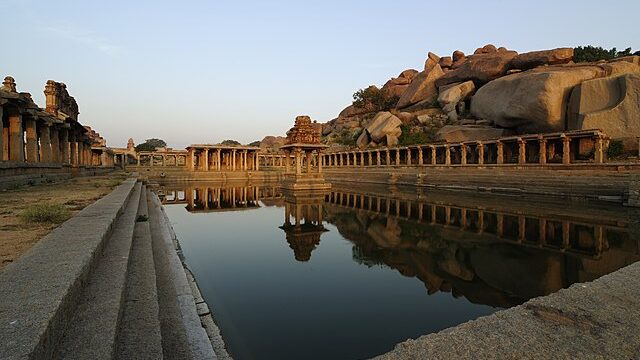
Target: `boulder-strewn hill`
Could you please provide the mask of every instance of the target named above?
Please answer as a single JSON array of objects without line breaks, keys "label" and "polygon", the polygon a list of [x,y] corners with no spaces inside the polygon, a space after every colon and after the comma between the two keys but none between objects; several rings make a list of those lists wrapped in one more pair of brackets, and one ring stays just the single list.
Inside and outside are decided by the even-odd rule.
[{"label": "boulder-strewn hill", "polygon": [[562,48],[519,54],[506,48],[487,45],[468,55],[456,50],[451,56],[442,57],[429,53],[422,70],[407,69],[388,81],[379,89],[373,86],[356,93],[354,104],[342,110],[337,118],[323,124],[323,137],[328,144],[356,145],[360,147],[417,143],[440,140],[455,141],[488,139],[510,134],[518,134],[599,128],[615,139],[625,140],[625,148],[638,148],[636,136],[640,136],[640,56],[629,56],[589,63],[573,63],[574,48]]}]

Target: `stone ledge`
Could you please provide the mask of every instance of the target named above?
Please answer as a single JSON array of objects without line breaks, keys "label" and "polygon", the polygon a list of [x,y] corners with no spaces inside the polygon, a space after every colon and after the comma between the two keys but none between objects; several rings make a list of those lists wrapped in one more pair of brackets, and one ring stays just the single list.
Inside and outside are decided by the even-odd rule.
[{"label": "stone ledge", "polygon": [[15,262],[9,265],[0,275],[0,355],[1,359],[49,358],[54,347],[72,315],[74,307],[92,269],[96,258],[108,237],[117,218],[124,208],[136,183],[136,179],[128,179],[109,194],[86,208],[43,238],[30,250]]},{"label": "stone ledge", "polygon": [[592,282],[577,284],[553,294],[531,300],[522,305],[448,329],[398,344],[392,351],[376,358],[380,360],[429,358],[434,359],[503,359],[507,358],[528,359],[536,358],[621,359],[637,358],[640,352],[640,264],[636,263]]}]

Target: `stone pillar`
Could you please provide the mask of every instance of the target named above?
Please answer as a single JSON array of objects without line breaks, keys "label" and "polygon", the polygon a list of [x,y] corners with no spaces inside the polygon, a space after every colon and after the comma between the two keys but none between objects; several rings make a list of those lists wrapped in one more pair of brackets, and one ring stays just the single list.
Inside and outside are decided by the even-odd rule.
[{"label": "stone pillar", "polygon": [[373,164],[373,153],[372,151],[368,151],[367,153],[368,155],[368,166],[372,166]]},{"label": "stone pillar", "polygon": [[594,158],[595,162],[599,164],[604,163],[603,139],[602,135],[598,135],[595,141],[594,148]]},{"label": "stone pillar", "polygon": [[376,165],[379,166],[381,165],[381,155],[380,150],[376,150]]},{"label": "stone pillar", "polygon": [[[195,149],[191,148],[189,148],[188,151],[187,160],[186,158],[187,164],[187,168],[189,171],[193,171],[194,169],[194,163],[195,153]],[[138,166],[140,165],[138,159]]]},{"label": "stone pillar", "polygon": [[385,149],[386,161],[385,165],[388,166],[390,166],[390,151],[389,149]]},{"label": "stone pillar", "polygon": [[421,148],[420,146],[416,149],[418,149],[418,165],[424,165],[423,152],[422,146]]},{"label": "stone pillar", "polygon": [[61,128],[60,131],[61,139],[62,159],[62,163],[65,164],[70,164],[70,153],[69,134],[69,130],[66,128]]},{"label": "stone pillar", "polygon": [[309,174],[311,173],[312,159],[312,151],[308,151],[310,150],[306,151],[305,150],[306,164],[306,173]]},{"label": "stone pillar", "polygon": [[[61,163],[59,133],[58,129],[56,126],[52,126],[51,128],[50,126],[50,138],[52,154],[52,158],[51,161],[55,163]],[[103,163],[103,165],[107,165],[105,164]],[[106,163],[106,158],[105,161]]]},{"label": "stone pillar", "polygon": [[10,115],[8,119],[9,121],[9,160],[23,162],[24,160],[24,140],[22,132],[22,117],[19,113],[14,115]]},{"label": "stone pillar", "polygon": [[364,167],[365,163],[364,165],[364,152],[360,151],[359,153],[360,157],[360,166],[363,167]]},{"label": "stone pillar", "polygon": [[294,152],[295,157],[296,175],[301,175],[302,171],[302,165],[301,150],[299,149],[295,149]]},{"label": "stone pillar", "polygon": [[437,149],[435,146],[431,145],[430,147],[431,151],[431,163],[432,165],[436,165],[437,163]]},{"label": "stone pillar", "polygon": [[449,166],[450,164],[451,166],[451,150],[449,145],[447,143],[445,146],[445,165]]},{"label": "stone pillar", "polygon": [[398,166],[400,165],[400,149],[396,148],[395,157],[395,165]]},{"label": "stone pillar", "polygon": [[407,166],[411,166],[412,165],[411,150],[412,149],[408,148],[406,150],[407,155],[406,158],[406,164]]},{"label": "stone pillar", "polygon": [[6,160],[5,159],[5,150],[4,146],[5,146],[4,134],[3,115],[4,109],[1,105],[0,108],[0,161]]},{"label": "stone pillar", "polygon": [[[41,158],[41,162],[46,163],[52,163],[52,154],[50,134],[50,128],[49,124],[43,124],[40,127],[40,138]],[[87,162],[88,164],[88,159]]]},{"label": "stone pillar", "polygon": [[539,138],[539,164],[544,165],[547,163],[547,155],[546,140],[542,138]]},{"label": "stone pillar", "polygon": [[563,164],[569,164],[571,163],[570,144],[571,139],[564,134],[562,135],[563,147],[563,159],[562,157]]},{"label": "stone pillar", "polygon": [[[70,146],[69,152],[70,150],[69,158],[69,162],[71,165],[76,166],[77,164],[77,147],[76,136],[75,134],[72,130],[69,134],[69,148]],[[139,162],[138,165],[140,165]]]},{"label": "stone pillar", "polygon": [[518,162],[521,166],[522,165],[526,164],[526,140],[519,138],[518,140],[519,150],[518,154],[519,154],[518,158]]},{"label": "stone pillar", "polygon": [[246,171],[250,170],[248,168],[248,150],[244,150],[243,159],[244,157],[244,170]]},{"label": "stone pillar", "polygon": [[38,150],[38,145],[36,123],[36,119],[28,118],[24,120],[26,132],[26,161],[30,163],[35,163],[39,161]]},{"label": "stone pillar", "polygon": [[201,167],[202,165],[202,170],[207,171],[209,171],[209,150],[208,148],[204,148],[202,154],[202,162]]},{"label": "stone pillar", "polygon": [[236,149],[232,150],[232,160],[231,158],[232,165],[232,169],[230,170],[235,171],[236,169]]},{"label": "stone pillar", "polygon": [[475,144],[477,144],[478,160],[478,164],[483,165],[484,163],[484,146],[483,142],[479,141]]},{"label": "stone pillar", "polygon": [[[322,172],[323,163],[324,161],[322,160],[320,161],[318,161],[317,168],[317,173],[321,174]],[[321,160],[323,156],[319,150],[318,152],[318,156]]]},{"label": "stone pillar", "polygon": [[497,141],[496,143],[497,149],[497,164],[504,164],[504,145],[501,141]]},{"label": "stone pillar", "polygon": [[462,165],[466,165],[467,163],[467,147],[465,144],[461,144],[461,163]]}]

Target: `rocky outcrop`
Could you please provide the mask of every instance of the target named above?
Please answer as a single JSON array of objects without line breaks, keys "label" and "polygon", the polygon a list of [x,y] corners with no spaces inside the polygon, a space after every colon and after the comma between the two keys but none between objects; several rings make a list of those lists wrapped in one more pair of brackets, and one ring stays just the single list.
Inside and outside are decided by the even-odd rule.
[{"label": "rocky outcrop", "polygon": [[441,68],[436,62],[430,70],[421,72],[415,77],[407,89],[400,98],[396,107],[400,109],[424,101],[429,101],[433,102],[437,99],[438,93],[436,85],[436,81],[444,75],[444,73]]},{"label": "rocky outcrop", "polygon": [[596,79],[586,81],[576,87],[572,92],[569,102],[568,129],[601,129],[608,135],[615,139],[621,139],[629,137],[633,137],[633,144],[638,142],[634,139],[640,132],[640,73]]},{"label": "rocky outcrop", "polygon": [[379,112],[365,129],[366,132],[371,140],[379,144],[387,140],[386,136],[390,135],[397,138],[401,135],[400,125],[403,123],[400,119],[389,112]]},{"label": "rocky outcrop", "polygon": [[491,53],[481,53],[470,56],[460,66],[448,72],[435,82],[438,87],[458,82],[465,82],[471,80],[477,85],[481,85],[505,75],[509,69],[511,60],[518,54],[514,51],[496,52]]},{"label": "rocky outcrop", "polygon": [[364,107],[355,107],[354,105],[350,105],[341,111],[338,116],[341,118],[353,117],[354,116],[368,113],[374,111],[374,110],[373,106],[369,105],[368,105]]},{"label": "rocky outcrop", "polygon": [[418,71],[413,69],[407,69],[402,72],[397,78],[393,78],[386,82],[382,89],[388,97],[393,97],[395,96],[400,97],[406,91],[413,80],[418,73]]},{"label": "rocky outcrop", "polygon": [[427,58],[425,62],[424,69],[425,72],[430,72],[440,61],[440,57],[435,54],[431,52],[429,52]]},{"label": "rocky outcrop", "polygon": [[466,56],[463,51],[457,50],[453,52],[452,57],[453,63],[451,67],[453,69],[455,69],[461,66],[466,60]]},{"label": "rocky outcrop", "polygon": [[568,99],[571,91],[575,86],[587,80],[606,76],[612,74],[637,71],[637,66],[628,62],[621,62],[598,65],[558,66],[542,67],[500,78],[489,83],[480,88],[472,98],[471,112],[476,118],[493,120],[496,124],[502,127],[517,129],[518,133],[561,131],[565,129],[565,118]]},{"label": "rocky outcrop", "polygon": [[261,149],[266,151],[269,152],[274,152],[279,151],[280,147],[286,144],[286,137],[280,136],[267,136],[262,139],[262,140],[259,145]]},{"label": "rocky outcrop", "polygon": [[458,105],[472,95],[475,90],[475,85],[471,80],[463,83],[446,86],[440,89],[440,92],[438,98],[438,102],[444,112],[448,114],[450,119],[453,121],[457,120],[459,113],[458,115],[457,109]]},{"label": "rocky outcrop", "polygon": [[566,64],[572,61],[574,52],[573,48],[557,48],[557,49],[538,51],[529,52],[518,55],[512,59],[510,66],[513,69],[528,70],[539,66],[548,65]]},{"label": "rocky outcrop", "polygon": [[504,129],[501,129],[487,126],[473,125],[446,125],[437,132],[437,139],[448,142],[459,142],[475,140],[484,140],[495,139],[506,135]]}]

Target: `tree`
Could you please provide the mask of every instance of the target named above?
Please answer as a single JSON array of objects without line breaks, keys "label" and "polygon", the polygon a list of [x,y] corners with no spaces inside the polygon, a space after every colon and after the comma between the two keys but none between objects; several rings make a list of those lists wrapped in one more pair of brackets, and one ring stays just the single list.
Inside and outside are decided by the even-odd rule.
[{"label": "tree", "polygon": [[164,140],[155,138],[150,138],[152,139],[147,139],[144,143],[138,144],[135,148],[136,152],[147,151],[154,151],[158,148],[164,147],[168,146]]},{"label": "tree", "polygon": [[378,111],[386,111],[395,107],[399,99],[398,95],[389,97],[385,91],[377,88],[376,86],[370,86],[365,89],[360,89],[353,94],[354,101],[352,103],[354,107],[361,109],[365,108],[371,110],[371,112]]},{"label": "tree", "polygon": [[235,140],[228,139],[221,142],[221,145],[232,146],[241,146],[241,143]]},{"label": "tree", "polygon": [[261,141],[259,140],[252,142],[247,145],[248,146],[259,147],[261,143]]},{"label": "tree", "polygon": [[589,45],[584,47],[580,46],[575,48],[574,51],[574,62],[594,62],[602,60],[608,60],[624,56],[628,56],[632,54],[632,48],[627,48],[623,51],[618,51],[615,47],[609,50],[605,49],[601,47],[596,47]]}]

